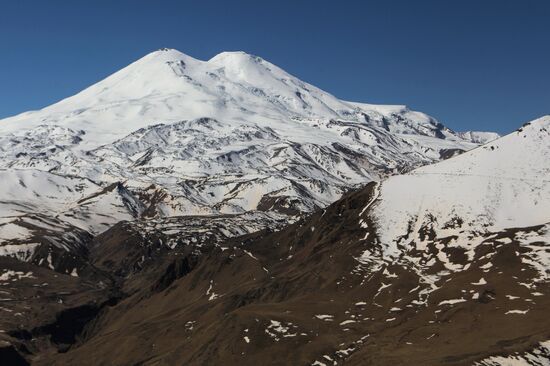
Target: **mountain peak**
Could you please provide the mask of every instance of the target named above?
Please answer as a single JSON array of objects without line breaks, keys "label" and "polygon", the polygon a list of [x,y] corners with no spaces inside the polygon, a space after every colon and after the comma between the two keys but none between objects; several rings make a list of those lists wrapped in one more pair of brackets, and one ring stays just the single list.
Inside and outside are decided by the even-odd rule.
[{"label": "mountain peak", "polygon": [[222,52],[207,61],[208,65],[218,68],[223,68],[226,75],[233,78],[247,82],[251,84],[255,84],[260,80],[271,80],[270,84],[274,81],[282,79],[288,79],[293,78],[287,72],[260,57],[241,51],[235,51],[233,52]]},{"label": "mountain peak", "polygon": [[144,60],[176,61],[180,61],[192,60],[198,63],[205,64],[210,64],[215,66],[227,64],[244,63],[252,62],[253,63],[269,63],[265,60],[258,56],[241,51],[224,51],[217,54],[208,60],[207,61],[198,59],[195,58],[174,48],[161,48],[147,54],[136,61],[137,62]]},{"label": "mountain peak", "polygon": [[208,62],[213,64],[217,63],[230,61],[239,62],[254,61],[258,62],[265,61],[260,57],[255,55],[249,54],[243,51],[225,51],[218,54],[211,58]]},{"label": "mountain peak", "polygon": [[149,53],[135,62],[135,63],[139,63],[145,61],[150,61],[152,60],[164,62],[175,61],[186,61],[203,62],[196,59],[176,49],[168,48],[162,48],[155,51]]}]

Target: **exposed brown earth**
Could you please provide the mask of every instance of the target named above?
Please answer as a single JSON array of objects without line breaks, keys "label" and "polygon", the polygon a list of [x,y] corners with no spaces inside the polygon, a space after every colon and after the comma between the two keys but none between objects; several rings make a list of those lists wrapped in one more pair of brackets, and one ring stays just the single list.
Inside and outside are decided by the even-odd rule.
[{"label": "exposed brown earth", "polygon": [[[418,304],[419,293],[428,286],[420,282],[418,273],[399,265],[380,262],[381,266],[360,265],[356,259],[370,246],[374,253],[378,244],[364,239],[366,230],[357,224],[359,214],[372,193],[371,187],[349,194],[335,204],[278,232],[261,232],[228,240],[220,246],[205,242],[199,249],[190,245],[154,252],[144,266],[132,267],[133,259],[143,255],[139,239],[119,225],[96,239],[90,253],[91,265],[113,276],[109,289],[85,288],[84,280],[60,275],[56,289],[76,286],[78,293],[59,304],[32,302],[32,308],[43,306],[42,318],[25,323],[23,329],[37,328],[36,323],[46,324],[47,314],[57,314],[70,304],[77,308],[85,303],[97,303],[99,310],[70,344],[58,345],[50,334],[50,346],[45,341],[22,355],[35,365],[309,365],[313,364],[382,365],[469,365],[488,356],[528,350],[550,337],[550,320],[547,315],[550,304],[548,284],[541,284],[535,289],[522,286],[537,273],[521,262],[517,252],[522,249],[514,243],[503,245],[498,241],[505,237],[513,238],[512,232],[506,232],[479,247],[470,268],[453,276],[430,294],[425,304]],[[496,253],[488,270],[482,257],[489,252]],[[26,347],[36,341],[12,336]],[[525,314],[507,311],[529,309]]]}]

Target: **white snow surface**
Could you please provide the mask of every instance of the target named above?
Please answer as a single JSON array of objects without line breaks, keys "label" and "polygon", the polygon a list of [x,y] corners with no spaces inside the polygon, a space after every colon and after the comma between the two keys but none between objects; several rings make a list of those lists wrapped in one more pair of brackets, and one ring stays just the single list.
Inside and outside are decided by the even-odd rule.
[{"label": "white snow surface", "polygon": [[427,214],[437,217],[436,228],[443,233],[443,226],[456,217],[462,218],[470,230],[489,231],[499,231],[507,228],[532,226],[550,222],[550,117],[543,117],[517,131],[495,141],[448,160],[419,168],[405,175],[399,175],[391,177],[382,183],[380,196],[375,206],[373,216],[377,218],[379,230],[382,240],[390,249],[398,236],[406,234],[411,219],[416,226],[423,223]]},{"label": "white snow surface", "polygon": [[[456,237],[446,245],[462,247],[470,259],[476,246],[485,239],[481,235],[500,232],[513,228],[525,228],[544,225],[535,231],[528,229],[517,233],[515,239],[529,251],[522,256],[522,261],[539,270],[542,279],[547,279],[547,269],[550,265],[550,259],[544,247],[530,246],[534,242],[548,242],[548,224],[550,220],[550,115],[526,124],[515,132],[458,156],[435,164],[421,167],[406,174],[393,176],[382,182],[379,188],[380,193],[369,214],[376,224],[377,234],[382,246],[385,258],[407,258],[407,252],[414,250],[422,252],[433,239],[420,234],[427,228],[433,232],[436,238]],[[468,268],[462,264],[453,263],[442,249],[444,244],[437,244],[437,259],[444,264],[448,272]],[[371,253],[366,251],[361,259],[368,260]],[[411,263],[417,261],[411,257]],[[433,259],[428,263],[436,263]]]},{"label": "white snow surface", "polygon": [[472,142],[477,143],[484,144],[492,141],[497,139],[501,137],[498,133],[493,132],[471,131],[467,131],[465,132],[459,132],[458,135],[463,138]]},{"label": "white snow surface", "polygon": [[125,202],[125,191],[114,186],[104,188],[88,179],[74,176],[62,175],[35,169],[22,170],[18,169],[0,170],[0,181],[2,185],[0,192],[0,240],[22,239],[28,230],[18,225],[22,221],[14,219],[24,217],[24,223],[39,226],[45,229],[57,229],[46,223],[29,222],[28,214],[38,214],[59,219],[93,233],[99,233],[119,221],[134,219],[127,208],[129,202]]}]

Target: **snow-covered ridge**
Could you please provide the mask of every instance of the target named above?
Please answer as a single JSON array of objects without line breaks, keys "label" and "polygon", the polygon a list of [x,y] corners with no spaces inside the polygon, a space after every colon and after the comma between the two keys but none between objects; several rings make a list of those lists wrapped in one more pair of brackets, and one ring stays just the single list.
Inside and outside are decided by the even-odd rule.
[{"label": "snow-covered ridge", "polygon": [[[381,184],[379,196],[370,214],[376,225],[377,234],[386,257],[406,259],[409,254],[410,262],[428,266],[438,263],[451,271],[465,269],[470,265],[478,245],[499,233],[509,232],[507,241],[520,243],[528,253],[522,260],[540,270],[540,277],[545,280],[549,276],[545,268],[550,267],[549,257],[542,251],[530,246],[533,242],[548,242],[547,224],[550,220],[550,115],[526,124],[515,132],[451,159],[416,169],[407,174],[390,177]],[[463,252],[466,260],[455,261],[449,253],[453,250]],[[425,257],[413,259],[418,254]],[[370,255],[366,251],[365,258]]]}]

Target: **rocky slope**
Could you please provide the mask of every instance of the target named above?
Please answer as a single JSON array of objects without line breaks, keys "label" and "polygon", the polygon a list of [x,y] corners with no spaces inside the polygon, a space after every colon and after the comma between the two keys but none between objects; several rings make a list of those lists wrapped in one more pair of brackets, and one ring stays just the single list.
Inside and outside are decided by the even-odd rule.
[{"label": "rocky slope", "polygon": [[[544,364],[548,359],[550,288],[547,275],[550,267],[548,252],[550,149],[550,116],[529,123],[514,133],[452,159],[389,178],[345,195],[342,199],[279,231],[264,230],[234,237],[202,236],[163,252],[153,229],[139,231],[152,234],[149,241],[136,234],[135,223],[118,225],[97,236],[89,246],[89,262],[97,276],[108,272],[107,302],[69,341],[55,341],[49,333],[30,332],[51,347],[25,357],[37,365],[113,364],[118,365],[227,364],[366,365],[474,365]],[[9,333],[9,341],[20,349],[30,342],[18,333]],[[135,259],[148,252],[146,265]]]}]

